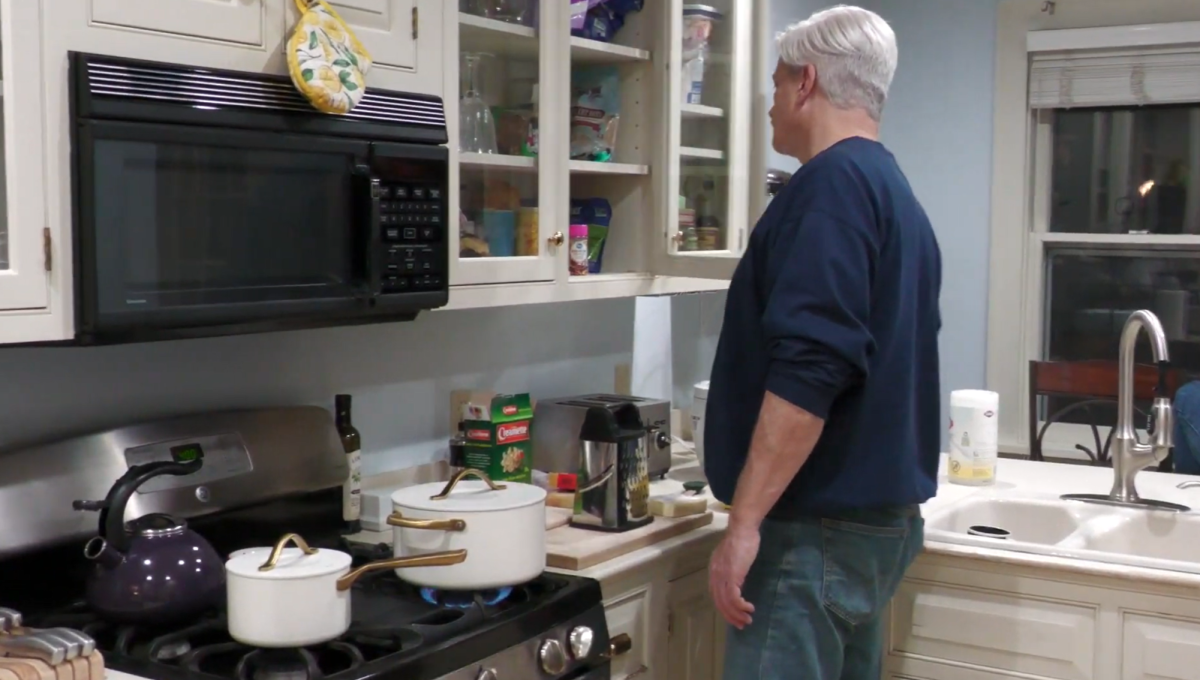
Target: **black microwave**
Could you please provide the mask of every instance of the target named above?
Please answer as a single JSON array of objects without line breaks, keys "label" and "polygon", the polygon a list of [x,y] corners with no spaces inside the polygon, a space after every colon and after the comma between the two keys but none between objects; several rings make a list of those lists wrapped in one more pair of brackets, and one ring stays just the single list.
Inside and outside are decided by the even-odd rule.
[{"label": "black microwave", "polygon": [[313,109],[286,77],[70,53],[74,274],[77,344],[116,343],[405,320],[448,303],[448,141],[443,103],[438,97],[370,89],[349,115],[328,115]]}]

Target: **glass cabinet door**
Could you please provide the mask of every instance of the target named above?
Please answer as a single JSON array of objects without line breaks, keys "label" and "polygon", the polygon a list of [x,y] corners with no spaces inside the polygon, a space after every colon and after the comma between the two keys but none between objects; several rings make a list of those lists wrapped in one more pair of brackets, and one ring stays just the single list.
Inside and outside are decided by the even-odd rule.
[{"label": "glass cabinet door", "polygon": [[[45,206],[42,140],[45,120],[41,110],[43,78],[39,59],[29,57],[40,53],[40,3],[8,0],[0,3],[0,170],[0,310],[32,309],[45,308],[49,303],[48,253],[51,249]],[[10,338],[6,333],[0,332],[0,339]],[[69,205],[64,209],[69,216]]]},{"label": "glass cabinet door", "polygon": [[561,124],[544,113],[554,104],[541,94],[553,91],[552,78],[563,79],[546,55],[556,41],[566,50],[567,31],[557,27],[564,12],[554,2],[533,0],[460,0],[457,15],[458,69],[447,64],[447,73],[458,73],[456,86],[447,88],[447,108],[455,166],[450,179],[457,187],[456,198],[458,227],[457,250],[452,255],[451,283],[456,285],[553,280],[558,251],[555,232],[567,233],[547,212],[556,204],[545,197],[563,193],[565,182],[538,161],[543,148],[556,142]]},{"label": "glass cabinet door", "polygon": [[671,166],[666,188],[667,252],[670,257],[670,273],[693,276],[726,277],[744,249],[749,211],[749,165],[753,63],[756,52],[751,45],[753,9],[749,0],[705,0],[701,3],[672,0],[672,15],[667,20],[671,58],[667,88],[668,162]]}]

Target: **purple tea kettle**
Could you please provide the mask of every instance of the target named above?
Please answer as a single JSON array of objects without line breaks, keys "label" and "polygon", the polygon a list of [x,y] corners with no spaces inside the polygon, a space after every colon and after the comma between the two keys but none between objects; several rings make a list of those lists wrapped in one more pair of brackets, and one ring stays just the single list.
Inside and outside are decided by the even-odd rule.
[{"label": "purple tea kettle", "polygon": [[121,623],[163,623],[189,618],[224,601],[224,562],[210,544],[181,520],[165,514],[149,514],[125,523],[124,516],[128,502],[139,487],[151,478],[163,475],[188,475],[202,467],[202,458],[187,463],[162,461],[132,466],[111,488],[104,501],[74,501],[76,510],[99,510],[99,534],[88,541],[84,548],[84,556],[96,563],[86,585],[86,600],[89,607],[102,618]]}]

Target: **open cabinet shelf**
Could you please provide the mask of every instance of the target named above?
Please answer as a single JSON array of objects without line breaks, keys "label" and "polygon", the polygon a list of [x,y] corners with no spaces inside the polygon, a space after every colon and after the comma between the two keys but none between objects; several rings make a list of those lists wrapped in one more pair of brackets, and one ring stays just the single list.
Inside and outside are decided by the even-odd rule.
[{"label": "open cabinet shelf", "polygon": [[648,62],[651,58],[651,53],[647,50],[618,44],[608,43],[572,36],[571,41],[571,56],[573,62],[585,64],[624,63],[633,62]]},{"label": "open cabinet shelf", "polygon": [[699,118],[700,119],[718,119],[726,117],[724,109],[718,107],[699,104],[685,104],[680,107],[681,116],[685,119]]},{"label": "open cabinet shelf", "polygon": [[472,51],[485,52],[501,57],[524,59],[536,59],[539,51],[537,33],[533,28],[479,16],[459,11],[460,42],[463,47]]}]

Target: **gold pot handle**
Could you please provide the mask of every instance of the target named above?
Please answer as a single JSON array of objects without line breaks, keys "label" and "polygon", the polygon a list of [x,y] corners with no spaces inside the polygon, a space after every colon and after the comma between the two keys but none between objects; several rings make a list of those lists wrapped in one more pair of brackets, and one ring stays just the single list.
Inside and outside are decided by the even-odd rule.
[{"label": "gold pot handle", "polygon": [[318,549],[310,547],[304,539],[299,534],[293,533],[288,533],[279,539],[274,546],[268,558],[258,569],[263,572],[270,571],[275,568],[287,543],[292,542],[306,555],[312,555],[317,553]]},{"label": "gold pot handle", "polygon": [[465,468],[454,475],[440,493],[431,497],[430,500],[442,500],[447,499],[455,486],[466,477],[471,476],[475,477],[485,482],[491,490],[497,491],[507,489],[506,485],[493,482],[485,472],[476,469]]},{"label": "gold pot handle", "polygon": [[459,519],[423,520],[404,518],[399,511],[395,511],[386,519],[387,525],[410,529],[431,530],[455,532],[460,532],[466,530],[466,521]]},{"label": "gold pot handle", "polygon": [[415,556],[394,558],[370,563],[356,569],[339,578],[336,583],[337,591],[347,591],[363,575],[376,571],[417,567],[448,566],[463,563],[467,557],[467,551],[462,549]]}]

